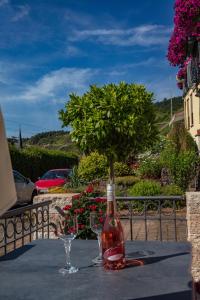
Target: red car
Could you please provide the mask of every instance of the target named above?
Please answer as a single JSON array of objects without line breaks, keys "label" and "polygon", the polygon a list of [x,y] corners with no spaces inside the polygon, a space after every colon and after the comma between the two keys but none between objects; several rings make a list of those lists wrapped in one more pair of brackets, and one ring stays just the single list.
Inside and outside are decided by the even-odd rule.
[{"label": "red car", "polygon": [[38,193],[48,193],[48,189],[52,187],[56,187],[64,185],[64,184],[70,180],[70,176],[72,171],[71,169],[52,169],[54,170],[50,170],[47,172],[37,181],[35,183]]}]

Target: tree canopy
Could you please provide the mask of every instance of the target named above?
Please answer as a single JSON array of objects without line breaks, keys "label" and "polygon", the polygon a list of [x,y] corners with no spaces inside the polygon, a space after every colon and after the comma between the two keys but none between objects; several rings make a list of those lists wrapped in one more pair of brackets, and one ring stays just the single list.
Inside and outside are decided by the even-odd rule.
[{"label": "tree canopy", "polygon": [[157,129],[155,123],[155,114],[153,102],[153,94],[147,91],[143,85],[129,84],[122,82],[118,84],[110,84],[99,87],[94,85],[90,87],[89,91],[81,96],[70,94],[69,102],[66,103],[65,110],[61,110],[59,114],[64,126],[72,126],[71,137],[84,152],[88,153],[92,151],[97,151],[107,156],[110,161],[118,160],[120,161],[127,158],[129,154],[141,151],[153,144],[157,135]]}]

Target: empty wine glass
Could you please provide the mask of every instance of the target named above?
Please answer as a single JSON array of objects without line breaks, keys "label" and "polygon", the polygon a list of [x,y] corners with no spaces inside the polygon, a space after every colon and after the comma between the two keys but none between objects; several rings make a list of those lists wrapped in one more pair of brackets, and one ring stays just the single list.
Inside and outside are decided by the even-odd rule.
[{"label": "empty wine glass", "polygon": [[101,239],[101,235],[103,227],[105,217],[97,212],[93,212],[91,213],[90,214],[90,226],[92,231],[96,234],[97,234],[98,243],[99,249],[99,255],[95,258],[91,260],[96,264],[101,264],[102,262],[102,252]]},{"label": "empty wine glass", "polygon": [[68,215],[64,221],[64,224],[62,232],[64,234],[60,234],[58,237],[64,242],[64,246],[66,255],[66,263],[64,267],[60,269],[59,268],[59,273],[63,274],[63,275],[67,274],[76,273],[78,270],[78,268],[74,266],[71,265],[71,261],[70,256],[72,239],[73,241],[76,237],[78,233],[78,225],[77,216],[72,216]]}]

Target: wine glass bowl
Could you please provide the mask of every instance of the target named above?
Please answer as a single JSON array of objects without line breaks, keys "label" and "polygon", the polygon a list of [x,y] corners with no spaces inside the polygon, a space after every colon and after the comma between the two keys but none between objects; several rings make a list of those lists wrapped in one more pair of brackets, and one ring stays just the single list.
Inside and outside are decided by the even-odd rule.
[{"label": "wine glass bowl", "polygon": [[71,251],[71,244],[72,242],[76,237],[78,233],[78,223],[77,216],[72,216],[68,215],[63,222],[63,227],[61,231],[58,236],[58,238],[62,240],[64,243],[65,252],[66,256],[66,263],[64,267],[60,269],[59,268],[59,273],[64,274],[62,275],[76,273],[78,270],[78,268],[71,265],[70,253]]},{"label": "wine glass bowl", "polygon": [[105,218],[106,217],[98,212],[91,212],[90,215],[90,227],[93,232],[97,235],[99,250],[99,255],[95,258],[91,260],[96,264],[102,264],[102,252],[101,239],[101,235]]}]

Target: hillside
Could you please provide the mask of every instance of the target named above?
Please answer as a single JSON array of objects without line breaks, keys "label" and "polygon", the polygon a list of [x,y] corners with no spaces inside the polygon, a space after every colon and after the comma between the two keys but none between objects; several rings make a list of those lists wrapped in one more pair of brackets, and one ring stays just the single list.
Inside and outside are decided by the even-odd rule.
[{"label": "hillside", "polygon": [[[169,131],[170,129],[168,124],[169,124],[171,117],[171,99],[164,99],[163,101],[157,102],[155,103],[156,113],[157,116],[156,121],[158,125],[160,132],[164,135],[166,135]],[[172,100],[172,111],[173,115],[175,113],[183,110],[183,101],[182,97],[173,97]]]},{"label": "hillside", "polygon": [[[79,155],[80,152],[76,145],[72,142],[70,137],[69,132],[61,130],[59,131],[55,131],[43,132],[35,135],[28,139],[23,140],[24,145],[32,145],[42,147],[48,149],[54,149],[61,150],[69,152],[73,152]],[[155,104],[157,118],[156,121],[162,134],[167,134],[169,130],[169,126],[168,126],[171,116],[171,99],[164,99],[163,101],[157,102]],[[181,97],[172,97],[173,109],[173,113],[177,112],[183,109],[183,102]]]},{"label": "hillside", "polygon": [[26,140],[25,145],[30,145],[42,147],[48,149],[56,150],[60,150],[68,152],[72,152],[78,154],[79,156],[80,152],[76,145],[72,142],[70,137],[69,132],[61,130],[62,131],[56,131],[44,132],[37,134]]}]

